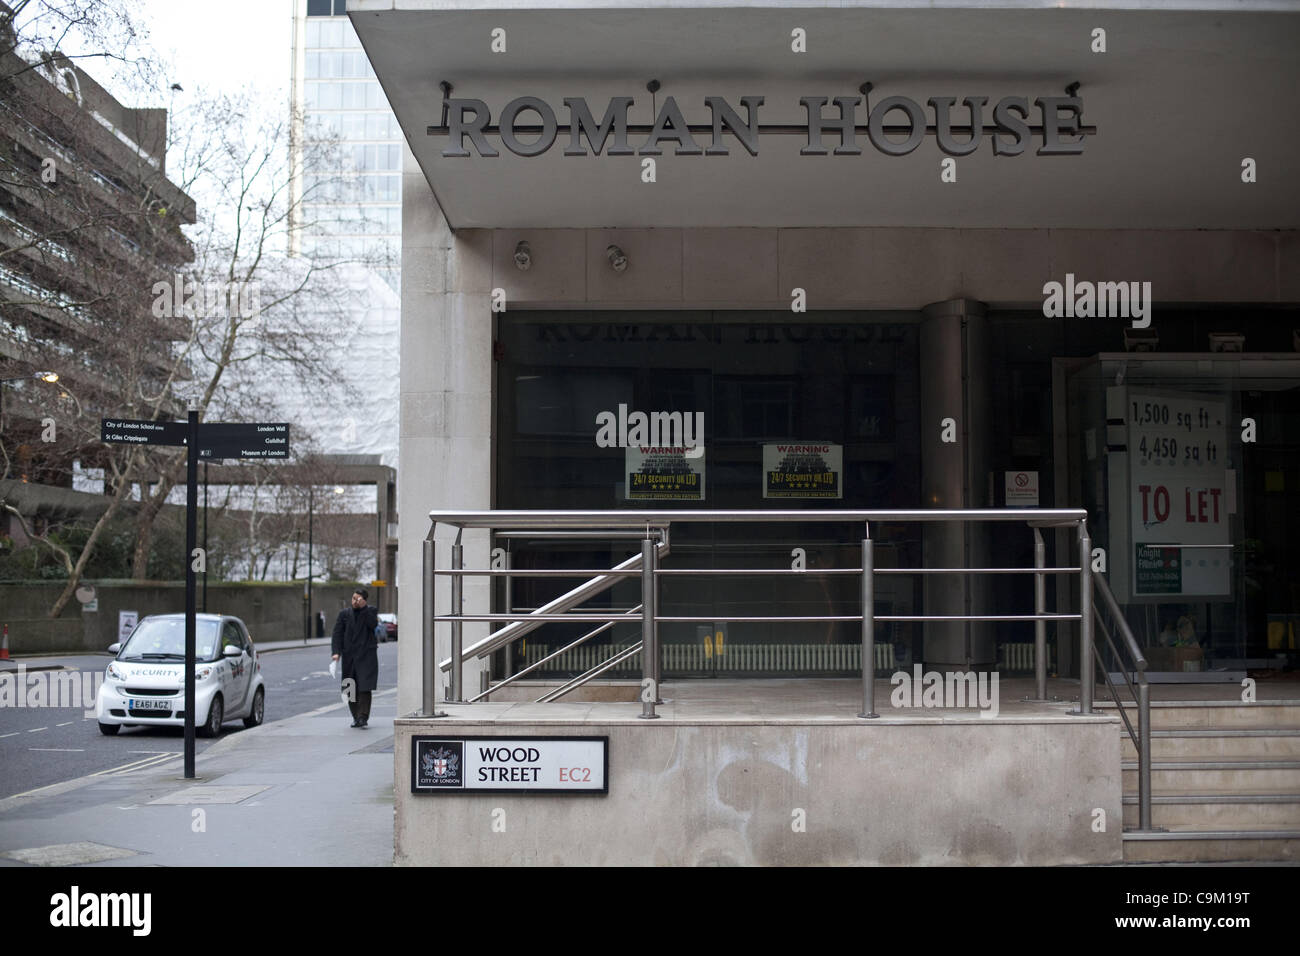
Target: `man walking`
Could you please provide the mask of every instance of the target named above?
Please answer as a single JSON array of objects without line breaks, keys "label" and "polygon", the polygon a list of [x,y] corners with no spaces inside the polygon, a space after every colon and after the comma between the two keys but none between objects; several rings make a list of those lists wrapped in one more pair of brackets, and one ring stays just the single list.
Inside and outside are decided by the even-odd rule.
[{"label": "man walking", "polygon": [[[378,681],[378,663],[375,630],[378,625],[377,609],[367,604],[368,592],[365,588],[357,588],[351,596],[351,607],[340,611],[334,627],[332,639],[332,659],[341,661],[344,691],[349,697],[349,708],[353,717],[352,728],[365,728],[368,724],[372,695]],[[354,682],[350,694],[346,683],[349,678]]]}]

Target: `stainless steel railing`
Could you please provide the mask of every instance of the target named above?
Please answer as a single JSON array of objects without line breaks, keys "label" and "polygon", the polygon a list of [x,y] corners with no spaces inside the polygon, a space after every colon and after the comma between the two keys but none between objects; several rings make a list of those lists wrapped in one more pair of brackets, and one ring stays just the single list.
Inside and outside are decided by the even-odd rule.
[{"label": "stainless steel railing", "polygon": [[[1093,581],[1086,511],[1076,509],[883,510],[747,511],[714,510],[634,511],[431,511],[431,528],[424,545],[424,658],[423,715],[437,716],[435,694],[437,670],[450,672],[447,702],[463,703],[463,664],[482,657],[550,621],[608,624],[630,620],[628,613],[574,612],[575,607],[626,578],[642,578],[641,643],[619,653],[619,661],[641,652],[643,680],[642,717],[654,720],[660,681],[659,623],[805,623],[856,622],[861,628],[863,718],[875,718],[875,622],[1033,621],[1035,625],[1036,675],[1039,699],[1046,699],[1046,621],[1079,621],[1080,714],[1093,714]],[[796,523],[858,523],[862,524],[860,568],[812,569],[764,569],[761,574],[811,577],[824,574],[860,575],[861,612],[850,615],[684,616],[658,613],[657,581],[677,571],[659,568],[659,560],[667,555],[671,525],[689,523]],[[1027,524],[1035,534],[1034,568],[875,568],[870,522],[1017,522]],[[976,574],[1019,573],[1035,575],[1035,610],[1031,615],[875,615],[874,578],[879,574]],[[642,552],[606,571],[532,570],[505,568],[474,570],[464,568],[461,535],[464,529],[488,529],[506,535],[640,539]],[[465,577],[589,576],[589,580],[531,612],[465,614],[462,585]],[[1040,528],[1072,526],[1077,530],[1078,566],[1046,567]],[[1045,611],[1046,574],[1078,574],[1078,614],[1050,614]],[[449,570],[435,567],[434,539],[440,523],[457,529]],[[434,666],[434,627],[440,621],[451,625],[451,656]],[[462,628],[467,621],[505,625],[468,647],[463,647]],[[434,579],[441,574],[452,578],[450,613],[438,613],[434,603]],[[690,573],[708,576],[755,575],[752,569],[693,569]],[[615,666],[613,660],[598,665],[593,672]],[[590,680],[591,670],[574,681]]]},{"label": "stainless steel railing", "polygon": [[1094,647],[1097,662],[1102,665],[1103,678],[1138,755],[1139,831],[1152,831],[1150,688],[1146,674],[1148,664],[1105,578],[1097,574],[1092,580],[1104,608],[1121,640],[1116,645],[1103,613],[1096,616],[1096,624],[1120,669],[1120,673],[1137,706],[1138,728],[1134,729],[1098,647]]}]

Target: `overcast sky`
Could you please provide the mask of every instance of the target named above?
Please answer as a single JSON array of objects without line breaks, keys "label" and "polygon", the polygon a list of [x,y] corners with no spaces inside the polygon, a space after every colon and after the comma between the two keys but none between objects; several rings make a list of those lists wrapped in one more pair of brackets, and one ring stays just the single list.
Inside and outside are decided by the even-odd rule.
[{"label": "overcast sky", "polygon": [[187,92],[202,86],[231,92],[247,85],[266,95],[280,95],[288,103],[293,0],[222,0],[218,3],[189,0],[138,0],[154,48],[170,67],[171,82],[178,82]]}]

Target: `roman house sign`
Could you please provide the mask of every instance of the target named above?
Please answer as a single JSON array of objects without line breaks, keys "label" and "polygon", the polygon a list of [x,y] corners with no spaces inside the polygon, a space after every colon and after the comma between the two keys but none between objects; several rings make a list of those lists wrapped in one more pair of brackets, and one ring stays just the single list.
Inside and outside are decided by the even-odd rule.
[{"label": "roman house sign", "polygon": [[756,95],[741,96],[737,108],[718,95],[703,98],[710,115],[708,123],[688,123],[673,96],[665,97],[652,126],[629,124],[628,113],[635,100],[628,96],[610,97],[598,120],[584,97],[564,97],[560,111],[538,96],[519,96],[506,103],[494,120],[485,101],[471,98],[445,98],[442,125],[428,127],[428,135],[449,137],[443,157],[500,156],[487,136],[496,136],[507,150],[522,157],[539,156],[563,141],[563,156],[610,155],[662,156],[662,143],[671,142],[676,155],[727,156],[730,152],[723,130],[755,157],[763,135],[801,135],[805,141],[799,155],[857,155],[863,152],[860,136],[880,153],[898,157],[915,151],[927,135],[933,135],[941,152],[958,157],[973,154],[987,137],[995,156],[1018,156],[1037,139],[1037,155],[1067,155],[1083,153],[1084,138],[1097,130],[1082,123],[1083,100],[1077,95],[1036,97],[1006,96],[991,105],[987,96],[952,97],[932,96],[923,104],[904,96],[887,96],[871,106],[867,101],[868,84],[862,96],[803,96],[798,99],[808,118],[802,125],[762,125],[758,114],[766,99]]}]

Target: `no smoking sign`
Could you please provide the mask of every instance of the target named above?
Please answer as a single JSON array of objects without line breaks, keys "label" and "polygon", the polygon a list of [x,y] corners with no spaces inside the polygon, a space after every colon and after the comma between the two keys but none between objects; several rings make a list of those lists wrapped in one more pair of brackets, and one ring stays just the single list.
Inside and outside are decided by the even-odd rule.
[{"label": "no smoking sign", "polygon": [[1039,507],[1039,476],[1037,471],[1005,472],[1005,503],[1007,507]]}]

